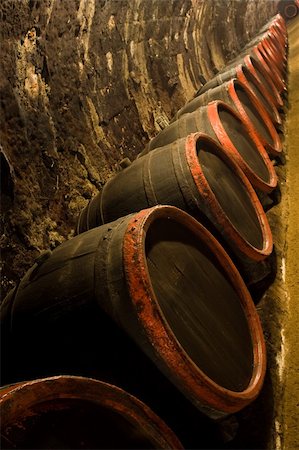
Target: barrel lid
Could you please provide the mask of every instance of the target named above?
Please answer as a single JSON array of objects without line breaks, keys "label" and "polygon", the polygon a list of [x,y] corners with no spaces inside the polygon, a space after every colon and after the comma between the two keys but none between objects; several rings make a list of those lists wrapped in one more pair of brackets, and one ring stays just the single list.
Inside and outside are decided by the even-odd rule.
[{"label": "barrel lid", "polygon": [[[183,449],[182,445],[176,436],[168,427],[151,409],[138,399],[122,389],[111,384],[90,378],[66,375],[52,377],[22,382],[2,388],[0,392],[0,399],[3,437],[9,437],[12,426],[16,424],[22,427],[22,421],[33,414],[34,407],[45,411],[53,409],[59,411],[59,405],[56,401],[74,402],[72,401],[87,402],[91,405],[98,405],[126,419],[127,425],[130,423],[139,429],[154,448],[175,449]],[[101,431],[99,422],[99,435]]]},{"label": "barrel lid", "polygon": [[[266,368],[265,347],[261,325],[255,307],[248,291],[238,271],[224,250],[215,238],[200,224],[186,213],[174,207],[168,206],[157,206],[138,213],[132,217],[128,224],[123,243],[123,255],[125,276],[131,300],[143,329],[160,368],[194,404],[212,418],[218,418],[239,410],[256,398],[262,386]],[[197,239],[204,241],[205,245],[209,248],[239,296],[242,307],[248,320],[253,348],[253,360],[252,375],[248,386],[240,392],[232,391],[221,386],[206,375],[193,361],[178,341],[171,329],[161,309],[150,280],[145,251],[146,232],[154,221],[162,218],[169,220],[173,220],[185,227]]]}]

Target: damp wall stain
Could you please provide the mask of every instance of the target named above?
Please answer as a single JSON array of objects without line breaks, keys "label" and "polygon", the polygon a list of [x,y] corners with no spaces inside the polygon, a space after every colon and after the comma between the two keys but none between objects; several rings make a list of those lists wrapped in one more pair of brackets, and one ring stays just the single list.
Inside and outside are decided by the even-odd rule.
[{"label": "damp wall stain", "polygon": [[1,61],[0,91],[1,99],[1,148],[14,172],[13,195],[6,198],[1,223],[2,272],[1,283],[4,295],[26,271],[40,251],[55,247],[73,234],[76,218],[89,199],[119,168],[118,162],[125,157],[134,159],[152,137],[166,125],[172,116],[201,86],[202,75],[207,79],[213,76],[213,71],[223,66],[274,12],[274,4],[267,1],[246,0],[242,1],[164,0],[78,0],[74,1],[48,0],[3,0],[0,5]]}]

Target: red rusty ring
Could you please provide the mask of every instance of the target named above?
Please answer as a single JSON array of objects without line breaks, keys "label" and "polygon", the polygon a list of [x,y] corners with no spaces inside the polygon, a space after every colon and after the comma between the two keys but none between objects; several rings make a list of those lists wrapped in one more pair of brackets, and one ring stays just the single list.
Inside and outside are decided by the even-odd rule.
[{"label": "red rusty ring", "polygon": [[[217,101],[210,102],[207,107],[207,112],[209,119],[209,121],[220,143],[225,147],[232,157],[243,171],[253,186],[264,192],[270,192],[274,189],[270,182],[263,181],[246,162],[240,154],[238,150],[233,143],[230,138],[223,125],[219,116],[219,108],[221,107],[231,113],[237,120],[241,122],[245,129],[245,130],[255,147],[257,152],[259,152],[257,146],[248,133],[246,125],[241,117],[232,107],[220,100],[215,100]],[[267,168],[266,160],[264,162]],[[263,156],[259,153],[261,157]]]},{"label": "red rusty ring", "polygon": [[[256,58],[259,64],[259,68],[265,78],[271,87],[271,92],[266,88],[260,80],[254,68],[253,64],[251,64],[252,68],[248,69],[254,75],[257,80],[259,84],[260,89],[263,93],[266,99],[276,107],[280,107],[283,106],[283,101],[278,90],[275,85],[270,73],[269,72],[269,67],[266,61],[258,48],[258,46],[254,46],[251,50]],[[278,111],[277,113],[278,117],[277,119],[277,123],[281,123],[281,121]]]},{"label": "red rusty ring", "polygon": [[271,28],[271,32],[275,33],[280,43],[282,52],[286,61],[287,58],[287,53],[288,41],[286,33],[279,29],[279,28],[275,23]]},{"label": "red rusty ring", "polygon": [[98,380],[76,376],[63,375],[30,381],[23,382],[12,385],[0,390],[0,402],[2,413],[2,429],[21,418],[28,412],[30,415],[30,408],[46,402],[58,399],[70,399],[83,400],[102,405],[115,411],[125,417],[132,423],[137,424],[151,436],[162,448],[183,449],[182,445],[176,436],[168,427],[151,409],[138,399],[122,389],[107,383]]},{"label": "red rusty ring", "polygon": [[262,54],[265,55],[266,60],[269,61],[269,66],[273,71],[274,69],[275,76],[279,82],[280,90],[284,90],[285,84],[281,68],[283,64],[282,63],[282,58],[278,59],[273,52],[269,43],[268,40],[264,39],[258,44],[260,49],[261,49]]},{"label": "red rusty ring", "polygon": [[282,31],[286,32],[286,24],[285,20],[279,12],[272,18],[271,24],[276,24],[279,28]]},{"label": "red rusty ring", "polygon": [[[270,94],[267,88],[261,82],[252,63],[250,55],[246,55],[243,61],[247,69],[253,77],[256,85],[267,102],[272,110],[273,116],[272,118],[267,110],[267,113],[271,121],[275,124],[281,125],[282,121],[276,106],[277,102],[275,102],[274,98]],[[238,80],[245,84],[255,97],[256,95],[252,89],[244,73],[242,64],[236,67],[236,76]],[[271,92],[275,94],[279,95],[277,90]],[[260,64],[261,68],[263,66]]]},{"label": "red rusty ring", "polygon": [[282,69],[284,65],[284,56],[278,42],[275,38],[272,33],[265,38],[261,41],[269,55],[273,60],[276,65],[279,72],[280,74],[282,71]]},{"label": "red rusty ring", "polygon": [[[259,318],[249,293],[239,273],[229,257],[214,237],[201,224],[184,212],[174,207],[161,205],[142,211],[133,216],[128,225],[123,244],[123,255],[125,275],[130,297],[139,320],[155,352],[166,372],[197,407],[206,407],[214,416],[237,412],[257,397],[261,389],[265,375],[266,363],[265,343]],[[235,392],[224,388],[213,381],[195,364],[181,346],[168,324],[163,314],[156,297],[150,280],[145,253],[145,239],[147,230],[154,221],[160,217],[175,220],[189,229],[193,235],[203,241],[211,250],[231,282],[240,298],[248,323],[252,339],[254,363],[252,377],[247,388],[241,392]]]},{"label": "red rusty ring", "polygon": [[276,52],[277,56],[281,58],[282,60],[283,66],[287,60],[286,56],[285,47],[285,42],[284,38],[281,37],[275,28],[276,27],[271,26],[269,30],[269,39],[274,52]]},{"label": "red rusty ring", "polygon": [[[202,133],[195,133],[188,136],[186,140],[186,157],[191,174],[198,190],[201,194],[208,206],[215,214],[219,223],[223,228],[230,241],[237,243],[238,249],[244,254],[256,261],[264,260],[266,256],[271,254],[273,247],[273,241],[272,234],[267,217],[259,200],[255,192],[247,178],[236,162],[233,159],[225,147],[215,146],[215,141],[208,136]],[[198,160],[196,149],[196,143],[199,139],[207,142],[213,145],[219,156],[224,160],[227,165],[231,167],[246,189],[259,221],[263,237],[264,245],[262,249],[258,249],[245,240],[230,221],[220,205],[209,184],[206,179]]]},{"label": "red rusty ring", "polygon": [[257,58],[260,64],[263,69],[263,74],[271,85],[272,90],[270,93],[267,89],[266,91],[268,95],[272,100],[276,106],[280,107],[283,105],[283,101],[281,97],[278,89],[275,85],[271,72],[271,69],[269,68],[269,64],[266,60],[261,51],[258,47],[258,45],[257,45],[252,48],[252,51]]},{"label": "red rusty ring", "polygon": [[279,93],[283,90],[285,86],[281,77],[279,73],[278,72],[277,67],[271,59],[265,50],[262,42],[260,42],[256,47],[262,57],[266,63],[265,68],[276,86]]},{"label": "red rusty ring", "polygon": [[275,24],[281,32],[285,35],[286,35],[287,30],[286,26],[286,22],[285,20],[279,12],[273,19],[273,24]]},{"label": "red rusty ring", "polygon": [[277,33],[276,29],[271,26],[264,34],[263,39],[264,39],[268,42],[270,42],[273,48],[273,52],[275,53],[278,58],[279,62],[280,60],[285,58],[285,55],[283,54],[284,50],[284,45],[280,38],[279,34]]},{"label": "red rusty ring", "polygon": [[[228,92],[237,108],[239,113],[248,127],[248,131],[252,139],[255,140],[260,152],[264,159],[271,175],[269,183],[274,189],[277,185],[277,176],[273,166],[263,146],[265,146],[274,156],[282,153],[282,144],[278,134],[268,114],[263,105],[247,86],[241,80],[232,79],[228,86]],[[241,101],[240,101],[235,88],[235,83],[239,83],[246,93],[258,111],[273,140],[273,145],[266,141],[255,129],[243,106]],[[256,135],[258,139],[256,142]],[[260,141],[262,145],[257,142]]]},{"label": "red rusty ring", "polygon": [[287,41],[285,33],[284,33],[278,28],[276,24],[272,24],[269,29],[269,31],[273,36],[275,39],[275,46],[276,50],[280,52],[282,59],[283,57],[284,64],[286,63],[287,57],[286,53],[287,45]]}]

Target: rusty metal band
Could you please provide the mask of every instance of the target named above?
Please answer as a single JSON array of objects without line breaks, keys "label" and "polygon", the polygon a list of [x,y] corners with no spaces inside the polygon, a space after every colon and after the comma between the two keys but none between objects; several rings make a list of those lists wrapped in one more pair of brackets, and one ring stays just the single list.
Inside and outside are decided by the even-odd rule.
[{"label": "rusty metal band", "polygon": [[187,179],[187,171],[186,173],[187,162],[183,160],[185,157],[185,147],[188,137],[181,140],[183,146],[175,145],[172,149],[172,163],[176,178],[184,203],[182,201],[181,205],[176,205],[181,209],[194,212],[195,209],[198,208],[198,196],[193,192],[192,185],[190,185],[191,178]]},{"label": "rusty metal band", "polygon": [[[261,93],[261,94],[266,100],[270,107],[272,111],[275,122],[280,124],[281,120],[278,112],[277,107],[282,100],[281,99],[278,91],[275,87],[272,80],[267,71],[266,63],[262,58],[259,52],[254,50],[254,57],[259,65],[259,69],[263,75],[266,79],[271,88],[271,93],[269,90],[262,82],[255,69],[253,65],[247,65],[246,63],[246,68],[249,72],[253,78],[255,85]],[[246,84],[247,80],[243,70],[238,70],[238,79]],[[258,53],[260,56],[259,58]]]},{"label": "rusty metal band", "polygon": [[[258,198],[247,178],[239,167],[234,161],[226,149],[221,147],[209,137],[203,137],[200,133],[189,137],[186,146],[186,156],[190,171],[192,175],[195,184],[203,200],[206,204],[206,209],[208,217],[212,219],[213,217],[217,219],[218,228],[222,229],[229,241],[233,242],[241,252],[253,260],[257,261],[262,260],[272,252],[273,244],[272,233],[266,215]],[[254,247],[242,237],[238,231],[230,221],[217,200],[206,179],[198,161],[197,155],[195,150],[195,146],[192,140],[203,139],[214,145],[216,152],[227,165],[231,167],[235,174],[246,188],[250,200],[258,217],[263,237],[264,246],[261,250]]]},{"label": "rusty metal band", "polygon": [[153,157],[154,151],[159,151],[159,149],[156,149],[151,152],[148,153],[146,157],[143,158],[143,165],[142,169],[143,181],[144,188],[147,200],[148,206],[150,207],[158,204],[159,203],[155,194],[155,191],[151,176],[151,162]]},{"label": "rusty metal band", "polygon": [[[213,236],[201,225],[184,212],[176,208],[158,206],[149,210],[144,210],[137,214],[130,220],[124,239],[123,253],[125,274],[131,300],[135,306],[139,321],[144,325],[148,338],[164,366],[164,372],[172,377],[174,381],[195,405],[200,409],[202,406],[217,412],[229,414],[237,411],[254,399],[260,391],[264,378],[266,365],[265,354],[265,345],[260,322],[253,303],[241,277],[228,256]],[[161,217],[174,220],[186,226],[195,237],[204,241],[211,250],[234,286],[239,296],[249,324],[253,345],[254,361],[252,377],[248,386],[244,391],[237,393],[224,388],[213,381],[195,365],[181,346],[167,323],[156,298],[150,282],[144,250],[146,232],[152,222]]]},{"label": "rusty metal band", "polygon": [[[266,182],[259,177],[254,171],[247,163],[240,154],[234,145],[220,120],[219,113],[219,106],[230,112],[236,119],[241,122],[246,131],[246,127],[240,115],[232,108],[228,105],[223,102],[219,101],[215,101],[208,105],[208,116],[212,127],[221,145],[225,146],[235,160],[239,165],[246,175],[250,181],[255,187],[259,188],[263,191],[268,191],[269,189]],[[256,144],[252,141],[255,146],[256,148]]]},{"label": "rusty metal band", "polygon": [[267,121],[267,116],[263,115],[264,110],[262,105],[257,101],[256,97],[252,96],[251,92],[244,83],[238,80],[234,80],[229,84],[228,89],[229,94],[239,113],[243,119],[247,126],[248,131],[251,137],[255,142],[259,152],[261,155],[268,170],[269,174],[269,180],[267,184],[270,190],[271,190],[277,186],[277,176],[273,166],[264,147],[267,143],[267,146],[275,155],[280,153],[281,149],[277,151],[274,146],[268,143],[258,132],[255,128],[251,120],[248,116],[241,101],[240,100],[236,91],[236,83],[242,87],[249,99],[257,110],[260,115],[260,119],[264,121],[264,126],[267,127],[269,133],[273,139],[274,145],[278,140],[274,141],[277,134],[271,122],[272,128],[269,125],[269,121]]}]

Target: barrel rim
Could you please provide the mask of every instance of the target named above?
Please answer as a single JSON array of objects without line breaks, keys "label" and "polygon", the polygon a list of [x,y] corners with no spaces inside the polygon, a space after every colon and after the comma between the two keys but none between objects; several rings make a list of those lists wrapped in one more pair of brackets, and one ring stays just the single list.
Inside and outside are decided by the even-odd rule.
[{"label": "barrel rim", "polygon": [[[200,132],[191,134],[186,138],[185,151],[187,162],[194,181],[205,202],[207,202],[209,207],[217,217],[218,223],[222,226],[229,239],[236,243],[240,251],[254,260],[259,261],[270,255],[273,249],[273,241],[272,234],[269,223],[263,208],[253,188],[245,175],[238,165],[227,151],[225,147],[221,147],[215,140],[205,134]],[[225,163],[232,168],[236,175],[243,185],[248,193],[248,196],[255,211],[259,222],[264,244],[262,249],[255,247],[242,236],[229,219],[222,208],[207,181],[199,163],[196,150],[196,144],[199,139],[205,140],[210,144],[214,146],[215,150]]]},{"label": "barrel rim", "polygon": [[285,57],[282,52],[281,48],[277,49],[277,40],[275,46],[273,34],[267,37],[261,41],[263,48],[267,56],[273,64],[271,64],[271,69],[273,65],[276,73],[279,78],[279,82],[281,86],[281,92],[286,88],[284,73]]},{"label": "barrel rim", "polygon": [[[265,67],[266,63],[262,58],[259,51],[255,47],[247,54],[246,54],[243,60],[244,66],[252,76],[255,84],[261,93],[268,103],[272,110],[273,118],[271,117],[274,123],[280,125],[282,122],[281,118],[277,109],[278,102],[279,102],[276,96],[279,95],[277,90],[276,90],[275,86],[271,93],[269,91],[263,84],[257,74],[252,61],[253,60],[259,64],[261,72],[267,79],[271,85],[272,80],[270,79]],[[245,83],[251,91],[252,90],[247,79],[242,67],[239,66],[237,69],[237,77],[240,81]],[[252,59],[246,59],[246,56],[250,56]],[[249,54],[253,52],[253,56]]]},{"label": "barrel rim", "polygon": [[207,106],[207,112],[211,126],[219,141],[223,145],[236,161],[239,165],[254,187],[261,189],[264,192],[270,192],[273,188],[270,182],[262,179],[254,170],[254,169],[249,166],[236,147],[224,127],[219,116],[219,112],[220,108],[226,110],[240,122],[244,128],[247,135],[258,153],[262,159],[266,168],[267,168],[269,181],[271,180],[271,176],[267,162],[260,152],[256,143],[250,135],[246,124],[240,114],[230,106],[221,100],[211,101]]},{"label": "barrel rim", "polygon": [[[276,60],[270,50],[265,41],[263,40],[257,45],[259,50],[262,54],[263,57],[266,61],[268,66],[271,71],[271,76],[275,83],[275,86],[278,86],[278,93],[282,92],[285,88],[285,84],[282,77],[280,73],[279,67]],[[279,106],[282,106],[283,104],[280,94],[279,94],[281,102],[280,102]]]},{"label": "barrel rim", "polygon": [[2,413],[2,430],[5,425],[9,424],[9,420],[15,419],[26,412],[32,406],[56,399],[83,400],[111,409],[125,418],[133,424],[137,424],[147,433],[151,440],[155,442],[159,445],[164,444],[164,448],[183,449],[182,445],[177,437],[161,418],[154,413],[148,406],[136,397],[122,389],[112,384],[91,378],[71,375],[59,375],[55,376],[28,381],[23,381],[3,388],[0,392],[0,402]]},{"label": "barrel rim", "polygon": [[[138,319],[141,323],[146,334],[164,369],[170,375],[172,380],[189,398],[199,409],[204,408],[205,413],[213,417],[217,417],[238,411],[256,398],[262,388],[266,367],[266,361],[265,344],[261,324],[253,302],[243,280],[230,258],[218,242],[206,228],[186,213],[175,207],[158,205],[152,208],[140,211],[130,219],[123,241],[123,256],[125,277],[131,300],[134,305]],[[240,298],[252,338],[253,360],[252,376],[247,388],[240,392],[231,391],[219,385],[208,377],[191,359],[176,338],[163,314],[158,302],[151,283],[145,253],[145,243],[146,233],[151,224],[158,218],[166,218],[175,220],[184,225],[195,235],[204,239],[205,244],[209,247],[234,286]]]},{"label": "barrel rim", "polygon": [[267,72],[267,76],[268,82],[270,79],[272,83],[270,83],[272,88],[272,92],[268,91],[268,89],[264,88],[263,88],[266,93],[267,93],[268,97],[272,98],[272,103],[274,100],[274,106],[279,107],[283,106],[283,101],[275,85],[275,83],[272,77],[271,71],[269,65],[269,63],[263,55],[262,51],[259,46],[260,45],[257,45],[252,48],[253,53],[255,54],[263,68],[263,72],[264,76]]},{"label": "barrel rim", "polygon": [[[285,49],[284,45],[284,41],[285,41],[283,37],[279,32],[273,23],[268,29],[268,35],[271,43],[277,54],[277,56],[281,56],[282,60],[286,60],[286,56],[284,53],[284,49]],[[278,49],[274,43],[275,42],[277,43]]]},{"label": "barrel rim", "polygon": [[[269,183],[273,188],[277,186],[277,175],[273,166],[263,145],[274,155],[281,154],[282,150],[282,144],[278,134],[268,114],[263,105],[259,100],[252,92],[245,83],[237,78],[238,79],[232,79],[228,86],[228,92],[231,97],[238,108],[239,113],[246,123],[249,121],[248,127],[251,128],[253,127],[257,138],[261,140],[262,145],[259,149],[264,158],[267,163],[268,168],[271,175]],[[253,103],[265,124],[271,137],[273,141],[272,144],[267,141],[260,134],[255,128],[253,124],[247,114],[239,98],[235,88],[235,84],[238,84],[244,89],[250,100]]]}]

